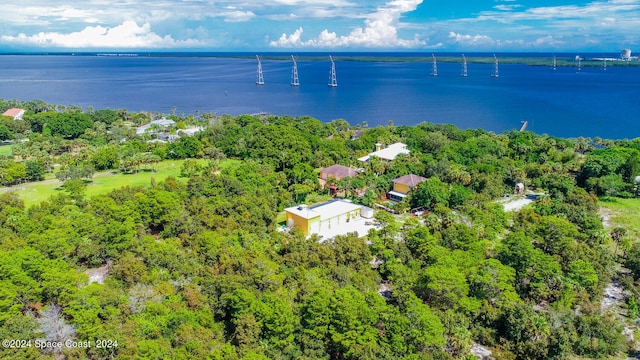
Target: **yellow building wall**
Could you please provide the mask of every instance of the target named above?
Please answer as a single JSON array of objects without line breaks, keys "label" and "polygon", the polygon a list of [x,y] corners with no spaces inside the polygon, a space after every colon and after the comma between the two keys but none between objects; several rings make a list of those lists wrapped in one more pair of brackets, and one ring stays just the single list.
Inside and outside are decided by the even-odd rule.
[{"label": "yellow building wall", "polygon": [[319,220],[319,216],[318,218],[307,219],[299,216],[290,212],[286,212],[286,226],[293,226],[299,228],[305,235],[309,235],[310,229],[310,224],[314,222]]},{"label": "yellow building wall", "polygon": [[410,187],[407,185],[406,184],[394,183],[394,188],[393,186],[394,191],[400,192],[401,193],[408,194],[410,190]]},{"label": "yellow building wall", "polygon": [[286,226],[291,226],[299,228],[305,236],[311,235],[312,230],[323,232],[323,230],[327,230],[334,226],[338,226],[346,222],[349,217],[349,221],[353,221],[360,216],[360,210],[355,210],[353,211],[337,215],[328,219],[321,221],[319,216],[309,219],[304,218],[290,212],[286,212]]}]

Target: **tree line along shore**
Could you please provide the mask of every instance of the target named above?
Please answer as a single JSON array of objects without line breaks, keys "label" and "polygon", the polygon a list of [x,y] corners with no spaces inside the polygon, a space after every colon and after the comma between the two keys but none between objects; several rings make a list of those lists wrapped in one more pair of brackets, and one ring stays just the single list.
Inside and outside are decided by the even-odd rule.
[{"label": "tree line along shore", "polygon": [[[588,67],[603,67],[603,59],[607,58],[607,67],[635,67],[640,66],[640,62],[636,57],[624,60],[618,55],[599,53],[583,53],[539,54],[523,55],[519,53],[496,53],[500,64],[512,64],[553,67],[553,60],[556,56],[556,67],[577,67],[576,56],[581,58],[581,66]],[[335,61],[346,62],[423,62],[431,65],[434,55],[440,63],[460,63],[464,61],[462,57],[463,51],[459,54],[445,53],[433,53],[427,52],[420,54],[413,53],[405,54],[382,53],[374,54],[365,53],[361,54],[352,53],[333,53]],[[222,53],[200,52],[151,52],[149,53],[110,53],[106,54],[90,53],[21,53],[4,55],[61,56],[101,56],[124,57],[210,57],[248,59],[255,59],[256,53]],[[301,61],[328,61],[328,54],[306,53],[258,53],[262,60],[290,61],[292,55]],[[465,52],[465,56],[468,64],[494,64],[495,60],[492,54]]]},{"label": "tree line along shore", "polygon": [[[464,61],[462,55],[442,54],[425,53],[420,55],[406,55],[396,56],[388,54],[382,55],[357,55],[351,53],[347,54],[338,54],[334,56],[334,60],[342,62],[408,62],[412,63],[421,62],[430,65],[435,55],[438,63],[460,63]],[[627,61],[615,57],[592,54],[581,55],[577,54],[572,55],[562,54],[556,56],[556,67],[577,67],[576,55],[581,58],[581,67],[603,67],[603,58],[607,58],[607,67],[635,67],[640,66],[640,61],[634,59]],[[553,67],[554,54],[535,56],[520,56],[516,54],[498,54],[497,58],[501,64]],[[491,55],[484,54],[465,53],[465,57],[468,64],[494,64],[495,58]],[[293,54],[298,61],[328,61],[328,55],[304,54]],[[260,56],[262,60],[291,61],[291,54],[265,54]],[[212,55],[216,57],[228,57],[246,59],[255,59],[255,55]]]},{"label": "tree line along shore", "polygon": [[[480,346],[496,359],[620,358],[636,352],[640,267],[640,225],[634,216],[602,222],[601,207],[639,210],[640,140],[568,139],[513,130],[498,134],[479,129],[462,130],[451,125],[424,123],[414,126],[351,124],[341,119],[325,123],[312,118],[269,115],[157,114],[51,105],[40,101],[1,100],[0,109],[24,108],[23,118],[1,117],[0,123],[0,155],[0,261],[0,332],[3,338],[20,340],[0,349],[0,357],[8,359],[40,358],[311,359],[472,359]],[[376,225],[366,234],[351,233],[324,239],[287,226],[283,211],[299,204],[316,205],[335,198],[376,209],[371,220]],[[424,179],[396,203],[388,199],[395,180],[409,174]],[[25,205],[26,193],[19,189],[44,180],[56,188],[47,199]],[[407,152],[390,161],[371,155],[366,163],[361,160],[377,148],[397,143],[406,144]],[[337,164],[357,170],[355,176],[319,182],[320,169]],[[503,203],[535,194],[529,205],[507,212]],[[67,340],[90,346],[33,347],[33,341],[66,344]],[[612,305],[605,301],[611,288],[620,289],[619,301]],[[126,180],[148,173],[144,184]],[[110,346],[97,346],[97,340],[109,340]],[[112,188],[98,180],[112,178]]]}]

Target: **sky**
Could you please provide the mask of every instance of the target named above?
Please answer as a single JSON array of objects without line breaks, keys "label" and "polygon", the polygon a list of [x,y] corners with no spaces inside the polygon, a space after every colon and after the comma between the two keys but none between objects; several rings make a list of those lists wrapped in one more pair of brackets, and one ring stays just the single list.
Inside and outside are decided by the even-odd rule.
[{"label": "sky", "polygon": [[590,1],[538,0],[226,0],[3,0],[0,8],[3,18],[0,24],[0,52],[35,51],[244,51],[252,52],[305,51],[490,51],[497,52],[520,51],[586,51],[615,53],[626,47],[640,52],[640,0],[600,0]]}]

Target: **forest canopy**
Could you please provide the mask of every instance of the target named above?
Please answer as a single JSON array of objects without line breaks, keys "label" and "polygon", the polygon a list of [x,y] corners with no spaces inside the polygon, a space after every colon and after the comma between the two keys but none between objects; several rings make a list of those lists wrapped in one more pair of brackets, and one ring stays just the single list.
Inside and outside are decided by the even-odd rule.
[{"label": "forest canopy", "polygon": [[[59,183],[59,190],[45,201],[27,207],[19,192],[3,191],[0,195],[0,329],[3,339],[31,340],[31,346],[2,346],[0,357],[8,359],[43,358],[95,359],[121,358],[162,359],[470,359],[473,347],[485,346],[496,359],[612,358],[634,350],[623,331],[638,315],[635,279],[640,278],[640,251],[634,233],[604,227],[598,213],[600,199],[613,196],[631,198],[638,195],[640,140],[566,139],[515,131],[496,134],[479,129],[462,130],[450,125],[424,123],[414,126],[352,126],[343,120],[324,123],[311,117],[148,114],[123,110],[63,108],[40,103],[0,101],[0,108],[21,106],[27,110],[23,120],[1,119],[0,135],[13,141],[10,155],[0,156],[0,185],[9,186],[44,180]],[[376,227],[362,238],[353,233],[328,239],[305,235],[298,229],[284,229],[283,210],[293,205],[319,203],[337,197],[378,209],[378,205],[394,211],[375,210]],[[142,186],[127,186],[90,196],[86,194],[96,171],[126,177],[142,172],[154,173],[158,164],[175,159],[183,160],[177,175]],[[615,280],[626,288],[625,318],[600,306],[604,291]],[[338,163],[359,170],[356,177],[334,180],[333,194],[318,183],[319,169]],[[377,143],[387,145],[397,142],[406,143],[411,153],[387,162],[374,157],[367,164],[356,160],[374,150]],[[409,173],[426,178],[400,202],[390,204],[386,196],[396,179]],[[175,121],[175,127],[136,135],[136,128],[162,116]],[[500,199],[528,199],[533,202],[519,210],[506,213]],[[35,341],[90,343],[90,347],[35,347]],[[191,126],[200,128],[192,137],[177,131]],[[516,195],[516,184],[523,184],[529,192]],[[164,133],[177,136],[170,141],[160,139]],[[426,209],[419,216],[411,215],[414,208]]]}]

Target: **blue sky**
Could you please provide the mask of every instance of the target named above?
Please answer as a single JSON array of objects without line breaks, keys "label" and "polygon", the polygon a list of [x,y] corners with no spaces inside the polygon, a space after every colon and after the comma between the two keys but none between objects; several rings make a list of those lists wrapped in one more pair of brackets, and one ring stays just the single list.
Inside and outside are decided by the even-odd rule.
[{"label": "blue sky", "polygon": [[385,51],[389,50],[440,51],[596,51],[617,52],[624,47],[640,52],[640,0],[551,1],[546,0],[317,0],[69,0],[63,2],[51,0],[4,0],[0,6],[3,16],[0,26],[0,51],[120,51],[124,50],[225,51]]}]

